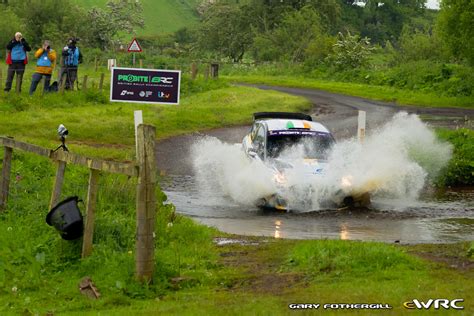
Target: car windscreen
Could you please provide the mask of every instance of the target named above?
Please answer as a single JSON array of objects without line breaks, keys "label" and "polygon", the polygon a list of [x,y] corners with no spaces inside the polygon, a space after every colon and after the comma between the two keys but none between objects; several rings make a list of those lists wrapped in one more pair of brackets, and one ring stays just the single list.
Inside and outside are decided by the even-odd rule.
[{"label": "car windscreen", "polygon": [[283,131],[270,131],[267,136],[267,158],[278,158],[281,156],[292,156],[297,155],[301,158],[314,159],[327,159],[328,152],[334,143],[334,141],[330,133],[302,130],[287,130]]}]

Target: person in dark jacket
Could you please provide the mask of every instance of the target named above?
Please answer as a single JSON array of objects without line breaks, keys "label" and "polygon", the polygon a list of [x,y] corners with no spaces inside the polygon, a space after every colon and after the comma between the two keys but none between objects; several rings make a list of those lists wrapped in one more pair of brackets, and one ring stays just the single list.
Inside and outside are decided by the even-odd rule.
[{"label": "person in dark jacket", "polygon": [[64,47],[62,52],[63,60],[61,67],[59,84],[65,84],[65,90],[74,90],[74,84],[77,79],[78,64],[82,62],[82,55],[79,49],[76,45],[78,38],[69,38],[68,41],[67,46]]},{"label": "person in dark jacket", "polygon": [[7,77],[4,91],[11,91],[14,76],[16,72],[17,78],[17,90],[21,92],[21,87],[24,71],[25,73],[25,68],[28,61],[26,52],[31,51],[31,48],[20,32],[17,32],[12,40],[8,43],[6,47],[8,51],[7,56],[7,62],[8,66]]}]

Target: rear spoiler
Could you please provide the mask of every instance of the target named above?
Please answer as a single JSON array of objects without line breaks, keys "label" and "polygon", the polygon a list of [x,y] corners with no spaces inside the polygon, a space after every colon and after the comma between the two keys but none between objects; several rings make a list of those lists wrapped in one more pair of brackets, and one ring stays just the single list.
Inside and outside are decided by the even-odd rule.
[{"label": "rear spoiler", "polygon": [[296,119],[301,120],[312,121],[312,119],[310,115],[305,114],[301,113],[283,112],[258,112],[253,114],[254,118],[254,122],[255,120],[268,119]]}]

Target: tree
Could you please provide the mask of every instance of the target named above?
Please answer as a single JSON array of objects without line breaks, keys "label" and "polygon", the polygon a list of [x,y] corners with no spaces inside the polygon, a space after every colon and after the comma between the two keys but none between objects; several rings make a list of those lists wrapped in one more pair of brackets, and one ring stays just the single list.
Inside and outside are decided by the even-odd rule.
[{"label": "tree", "polygon": [[370,55],[374,48],[370,44],[370,40],[366,37],[362,38],[358,35],[351,35],[349,32],[345,35],[339,32],[337,41],[333,48],[334,52],[328,57],[328,61],[333,64],[337,68],[343,70],[357,68],[365,65],[368,61]]},{"label": "tree", "polygon": [[25,35],[33,46],[39,46],[43,40],[47,39],[52,41],[54,45],[64,42],[70,30],[75,29],[78,24],[80,24],[81,9],[75,5],[69,0],[31,0],[23,1],[17,0],[9,2],[9,6],[21,20],[25,28]]},{"label": "tree", "polygon": [[[0,11],[0,45],[2,45],[2,49],[0,50],[0,54],[3,55],[5,46],[6,46],[7,42],[13,38],[15,33],[23,28],[21,21],[11,9],[7,8],[3,8]],[[30,39],[26,37],[27,33],[25,36],[27,40],[30,41]]]},{"label": "tree", "polygon": [[470,0],[443,0],[441,3],[441,8],[438,20],[438,25],[442,38],[451,52],[456,58],[465,59],[472,65],[474,65],[474,1]]},{"label": "tree", "polygon": [[243,13],[237,5],[223,3],[219,3],[210,7],[205,13],[203,21],[199,29],[198,44],[201,49],[214,52],[221,56],[229,57],[235,62],[241,61],[252,40],[252,36],[249,22],[247,17]]},{"label": "tree", "polygon": [[309,45],[320,38],[323,33],[321,24],[321,20],[317,12],[310,6],[306,6],[298,11],[292,11],[285,14],[282,19],[280,25],[273,30],[256,36],[254,47],[254,56],[260,60],[288,60],[292,62],[304,61],[306,52]]},{"label": "tree", "polygon": [[93,45],[102,49],[108,48],[117,35],[120,30],[134,35],[136,27],[144,28],[144,21],[142,15],[143,9],[140,1],[132,0],[116,0],[107,2],[107,9],[103,10],[98,8],[93,8],[88,11],[86,24],[88,25],[87,35],[89,42]]}]

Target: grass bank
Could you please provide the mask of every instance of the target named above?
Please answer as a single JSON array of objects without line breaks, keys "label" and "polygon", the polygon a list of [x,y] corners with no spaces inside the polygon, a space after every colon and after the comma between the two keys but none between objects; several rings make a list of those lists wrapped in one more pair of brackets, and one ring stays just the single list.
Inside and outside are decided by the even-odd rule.
[{"label": "grass bank", "polygon": [[254,84],[264,84],[289,87],[302,88],[317,89],[354,96],[394,103],[402,105],[411,105],[431,107],[447,107],[474,108],[474,98],[471,96],[460,96],[456,97],[442,96],[432,93],[409,90],[405,90],[393,87],[364,84],[313,79],[301,76],[282,76],[256,75],[252,74],[250,75],[231,75],[222,77],[232,82],[240,82]]}]

